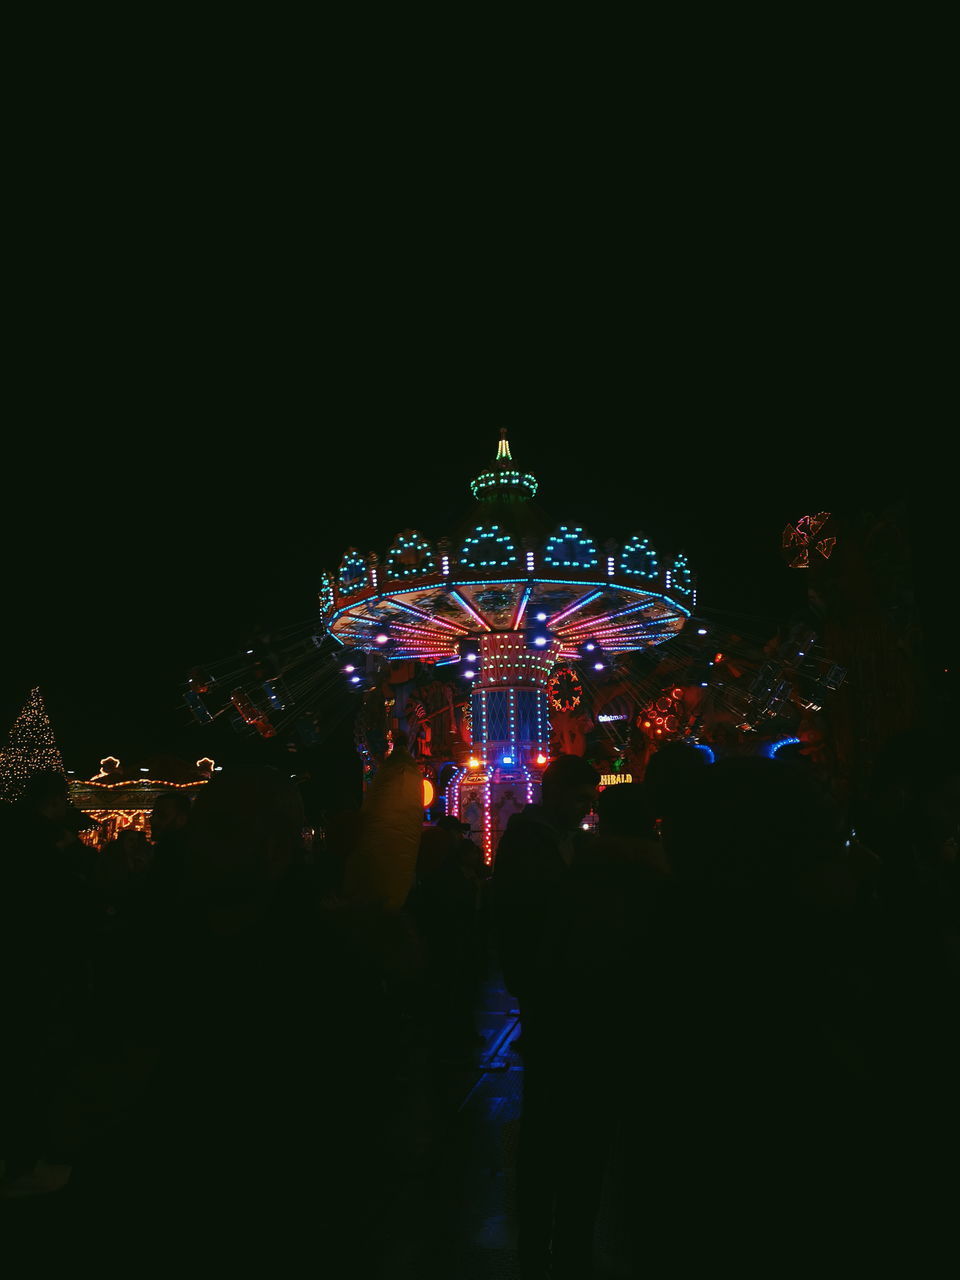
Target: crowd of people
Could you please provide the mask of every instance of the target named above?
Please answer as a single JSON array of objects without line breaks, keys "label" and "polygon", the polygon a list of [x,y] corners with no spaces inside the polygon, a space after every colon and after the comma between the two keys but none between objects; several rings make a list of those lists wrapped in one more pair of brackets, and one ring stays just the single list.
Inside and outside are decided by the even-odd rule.
[{"label": "crowd of people", "polygon": [[[960,754],[954,741],[908,737],[891,743],[877,770],[875,794],[860,807],[856,831],[826,782],[804,763],[742,757],[708,765],[704,754],[674,743],[654,755],[643,783],[597,789],[598,777],[582,758],[561,758],[544,772],[542,804],[513,818],[499,846],[493,882],[506,985],[518,996],[523,1024],[525,1091],[519,1177],[519,1248],[524,1277],[591,1277],[593,1233],[611,1146],[618,1146],[630,1220],[635,1275],[700,1275],[724,1266],[769,1277],[812,1267],[840,1271],[892,1262],[895,1241],[905,1246],[906,1267],[919,1267],[924,1250],[947,1250],[956,1211],[960,1053]],[[598,836],[582,834],[580,819],[597,802]],[[574,1051],[585,1033],[590,1053]]]},{"label": "crowd of people", "polygon": [[[517,1187],[518,1257],[523,1277],[589,1280],[600,1197],[615,1153],[637,1274],[692,1274],[724,1264],[771,1273],[883,1252],[898,1222],[917,1250],[950,1223],[957,1151],[960,954],[960,759],[950,740],[893,742],[877,770],[875,796],[852,818],[804,764],[749,758],[710,763],[679,743],[657,752],[643,782],[599,789],[599,776],[582,757],[560,756],[543,773],[542,799],[511,818],[490,873],[467,825],[450,816],[423,830],[413,889],[399,913],[349,899],[343,871],[356,840],[357,815],[335,815],[322,842],[311,846],[296,786],[269,768],[225,771],[192,800],[163,795],[151,815],[151,839],[127,832],[99,853],[81,843],[63,776],[41,773],[1,816],[4,1029],[0,1102],[3,1201],[59,1200],[75,1233],[131,1229],[157,1250],[201,1238],[232,1263],[263,1247],[278,1266],[308,1247],[317,1258],[352,1258],[350,1275],[377,1275],[378,1223],[398,1163],[395,1116],[410,1034],[425,1037],[436,1062],[469,1062],[480,1040],[473,1013],[488,966],[498,966],[520,1009],[524,1094]],[[597,834],[581,823],[595,809]]]}]

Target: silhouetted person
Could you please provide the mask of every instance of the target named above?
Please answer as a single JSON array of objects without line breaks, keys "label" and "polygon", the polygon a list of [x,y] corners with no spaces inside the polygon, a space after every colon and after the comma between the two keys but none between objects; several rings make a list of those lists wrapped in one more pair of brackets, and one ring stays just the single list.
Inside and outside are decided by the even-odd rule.
[{"label": "silhouetted person", "polygon": [[[524,1276],[546,1275],[553,1245],[557,1267],[577,1267],[591,1247],[594,1205],[589,1203],[561,1224],[557,1200],[564,1195],[560,1154],[566,1136],[563,1092],[567,1081],[561,1062],[564,1018],[569,1016],[564,961],[573,916],[573,869],[583,837],[579,826],[596,801],[599,775],[583,758],[562,755],[545,770],[542,781],[542,805],[529,805],[511,818],[498,846],[494,868],[494,906],[499,955],[507,988],[519,999],[524,1060],[524,1095],[518,1163],[518,1249]],[[573,1126],[575,1142],[581,1129],[579,1111]],[[564,1239],[554,1237],[555,1215]],[[578,1273],[558,1270],[558,1275]]]},{"label": "silhouetted person", "polygon": [[804,769],[779,761],[739,758],[701,770],[670,814],[666,848],[674,875],[653,929],[639,937],[634,966],[642,1001],[646,1048],[633,1055],[635,1086],[628,1109],[636,1196],[637,1272],[724,1265],[773,1268],[809,1248],[818,1255],[836,1239],[868,1239],[869,1174],[881,1144],[875,1123],[878,1099],[868,1052],[870,1030],[869,963],[864,966],[855,877],[845,854],[843,823],[829,796]]},{"label": "silhouetted person", "polygon": [[954,1162],[948,1153],[960,1143],[960,1016],[960,871],[960,751],[953,730],[901,734],[888,743],[877,759],[870,801],[859,818],[851,852],[858,852],[861,840],[880,865],[870,880],[878,889],[882,970],[876,1056],[884,1065],[888,1082],[883,1121],[891,1148],[899,1150],[901,1168],[912,1168],[914,1184],[932,1190],[939,1170]]},{"label": "silhouetted person", "polygon": [[270,769],[233,769],[202,789],[191,811],[184,883],[185,903],[166,940],[156,1006],[148,1023],[157,1061],[140,1100],[123,1124],[99,1141],[89,1160],[90,1198],[163,1242],[216,1245],[218,1257],[235,1261],[254,1245],[269,1242],[274,1263],[284,1269],[309,1246],[319,1260],[339,1262],[346,1239],[362,1253],[370,1238],[369,1217],[376,1199],[390,1068],[381,974],[366,940],[343,915],[322,905],[301,868],[303,814],[299,795],[291,782]]},{"label": "silhouetted person", "polygon": [[171,791],[158,795],[150,815],[150,829],[153,846],[153,855],[149,870],[148,887],[150,892],[159,896],[168,904],[179,898],[182,891],[187,843],[186,828],[190,817],[192,801],[189,795],[181,791]]},{"label": "silhouetted person", "polygon": [[652,756],[647,766],[642,786],[646,797],[654,813],[654,817],[660,828],[669,823],[670,818],[675,809],[683,804],[688,787],[709,767],[709,759],[705,753],[684,742],[665,742]]},{"label": "silhouetted person", "polygon": [[4,952],[0,990],[2,996],[4,1040],[0,1086],[0,1151],[5,1161],[4,1194],[57,1188],[67,1179],[69,1169],[40,1165],[41,1160],[57,1160],[49,1127],[50,1102],[70,1055],[77,1019],[86,994],[88,912],[84,886],[73,851],[77,844],[66,778],[53,770],[30,777],[20,800],[0,813],[0,876],[0,906]]},{"label": "silhouetted person", "polygon": [[462,821],[454,815],[445,815],[437,820],[435,825],[437,829],[451,831],[458,837],[459,843],[458,849],[460,861],[466,875],[478,885],[489,877],[489,871],[484,862],[482,849],[469,838],[472,833],[470,824]]},{"label": "silhouetted person", "polygon": [[472,887],[475,906],[474,926],[472,930],[474,963],[473,986],[477,988],[487,972],[490,941],[491,919],[490,900],[492,889],[492,869],[484,860],[483,849],[470,837],[475,833],[469,824],[452,815],[444,815],[435,825],[440,829],[452,830],[458,837],[458,861],[462,873]]},{"label": "silhouetted person", "polygon": [[423,830],[418,858],[416,881],[409,906],[425,944],[427,956],[426,976],[429,1020],[436,1047],[443,1057],[459,1059],[473,1055],[477,1041],[474,1011],[479,977],[478,956],[479,885],[468,853],[465,857],[460,821],[449,818]]}]

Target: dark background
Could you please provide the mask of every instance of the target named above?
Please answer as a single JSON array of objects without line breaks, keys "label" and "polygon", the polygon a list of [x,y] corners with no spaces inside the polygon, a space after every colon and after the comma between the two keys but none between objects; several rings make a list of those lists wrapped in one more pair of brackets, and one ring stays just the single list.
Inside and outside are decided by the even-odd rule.
[{"label": "dark background", "polygon": [[548,404],[424,406],[415,413],[400,393],[389,427],[368,409],[347,413],[318,389],[316,402],[295,423],[279,404],[235,426],[236,404],[207,423],[89,434],[57,442],[15,492],[9,542],[23,549],[8,587],[7,660],[2,691],[3,720],[9,725],[32,684],[40,684],[68,767],[87,777],[108,752],[132,764],[132,756],[169,752],[191,759],[212,750],[210,734],[192,723],[181,696],[188,669],[243,653],[257,624],[274,628],[313,617],[321,569],[335,569],[346,546],[383,551],[398,530],[411,524],[433,537],[452,532],[475,505],[466,484],[493,455],[500,423],[508,423],[515,460],[540,479],[539,503],[558,520],[580,520],[598,540],[644,528],[662,552],[686,550],[699,577],[699,605],[748,635],[764,639],[803,602],[803,576],[784,567],[779,546],[782,525],[816,508],[843,513],[901,502],[918,550],[917,586],[927,626],[931,671],[949,648],[949,628],[937,619],[949,596],[933,483],[919,486],[909,457],[877,458],[877,433],[846,427],[736,420],[718,411],[714,422],[667,420],[652,408],[599,393],[590,405],[551,396]]},{"label": "dark background", "polygon": [[466,484],[493,455],[500,426],[507,425],[517,463],[540,477],[539,502],[557,520],[580,520],[597,539],[645,529],[662,552],[684,548],[699,579],[700,602],[762,639],[802,601],[802,584],[781,563],[781,528],[812,509],[849,513],[904,501],[916,552],[916,583],[932,674],[952,665],[955,414],[939,168],[926,169],[902,125],[857,135],[857,149],[818,150],[795,118],[791,140],[711,133],[705,121],[656,125],[657,153],[546,128],[525,161],[463,142],[435,151],[380,124],[327,123],[317,136],[339,144],[301,151],[258,130],[173,131],[155,111],[130,146],[66,130],[20,193],[3,483],[5,654],[0,671],[0,734],[12,721],[32,685],[40,684],[68,767],[89,776],[102,756],[173,752],[191,760],[212,748],[180,702],[187,669],[243,651],[251,628],[310,618],[322,568],[335,569],[346,546],[383,550],[398,530],[411,524],[433,538],[452,531],[473,505]]}]

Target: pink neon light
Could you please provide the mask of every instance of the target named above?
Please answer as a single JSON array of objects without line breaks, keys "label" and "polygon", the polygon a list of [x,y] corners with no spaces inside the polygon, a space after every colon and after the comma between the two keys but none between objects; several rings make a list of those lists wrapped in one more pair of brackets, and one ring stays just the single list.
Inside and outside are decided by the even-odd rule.
[{"label": "pink neon light", "polygon": [[563,633],[566,638],[574,633],[585,628],[600,626],[614,619],[642,609],[648,609],[656,602],[652,597],[647,600],[627,607],[621,610],[572,624],[569,628],[565,628]]},{"label": "pink neon light", "polygon": [[392,629],[405,632],[411,634],[421,635],[434,638],[437,638],[439,632],[425,627],[418,627],[408,624],[402,624],[394,622],[390,624]]},{"label": "pink neon light", "polygon": [[463,635],[470,635],[469,629],[432,615],[415,607],[390,597],[385,597],[386,602],[394,605],[433,625],[442,626]]},{"label": "pink neon light", "polygon": [[492,629],[489,624],[478,611],[455,590],[450,590],[448,594],[450,598],[454,599],[459,606],[479,623],[486,630],[491,632]]},{"label": "pink neon light", "polygon": [[517,611],[511,624],[511,630],[516,630],[519,626],[526,609],[528,602],[532,595],[532,588],[528,587],[523,590],[518,606]]},{"label": "pink neon light", "polygon": [[547,625],[553,628],[566,618],[577,611],[587,603],[597,598],[603,594],[603,591],[599,589],[594,589],[578,599],[561,612],[550,619]]}]

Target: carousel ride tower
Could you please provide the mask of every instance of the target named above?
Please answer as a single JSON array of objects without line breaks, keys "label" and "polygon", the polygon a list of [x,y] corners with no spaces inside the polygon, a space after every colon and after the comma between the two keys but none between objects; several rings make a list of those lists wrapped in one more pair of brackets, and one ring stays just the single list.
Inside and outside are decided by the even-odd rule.
[{"label": "carousel ride tower", "polygon": [[414,528],[400,533],[384,557],[348,549],[336,574],[326,576],[320,600],[328,633],[348,650],[380,655],[390,663],[411,662],[451,670],[469,715],[445,790],[446,809],[480,831],[486,859],[492,861],[499,838],[511,814],[538,798],[541,773],[550,761],[551,724],[577,707],[582,694],[581,675],[615,665],[625,654],[662,643],[682,630],[696,603],[693,577],[683,554],[663,566],[648,538],[639,531],[624,543],[597,543],[582,527],[572,524],[551,525],[534,503],[539,482],[514,464],[506,431],[502,431],[495,460],[469,484],[476,504],[459,535],[432,543]]}]

